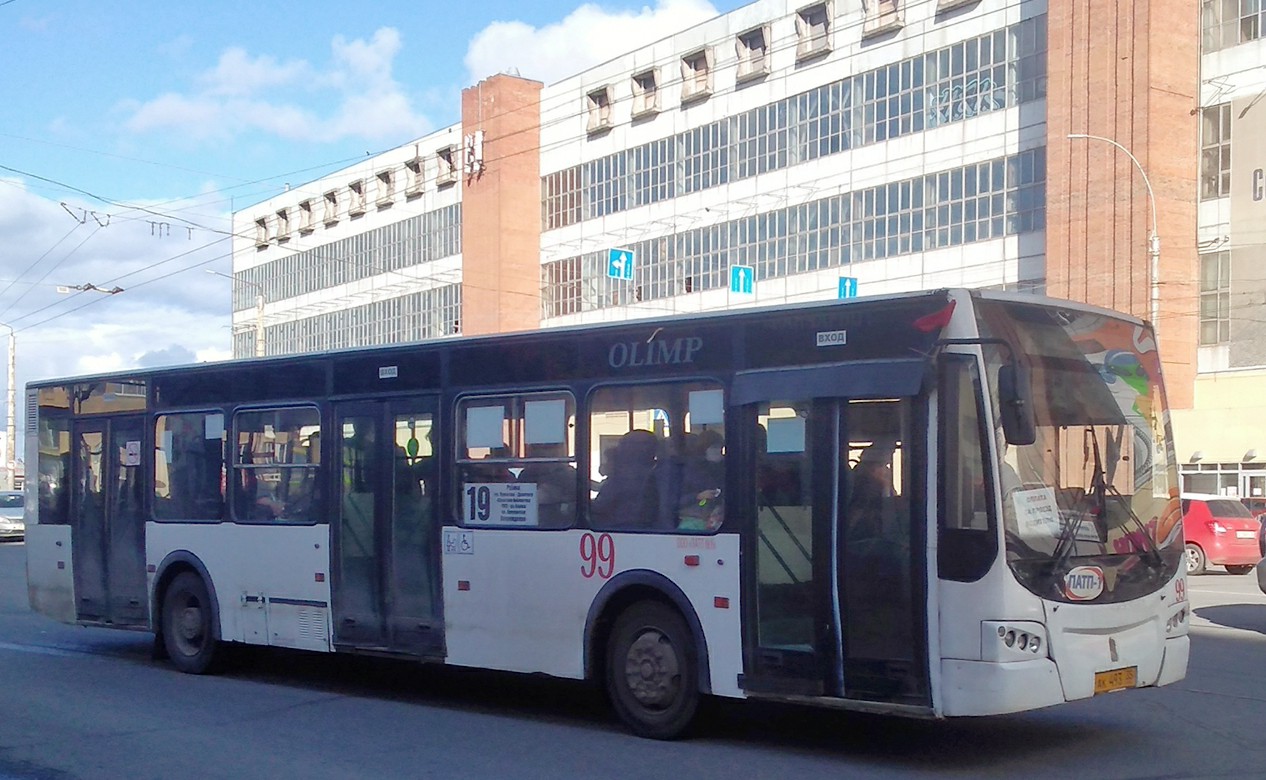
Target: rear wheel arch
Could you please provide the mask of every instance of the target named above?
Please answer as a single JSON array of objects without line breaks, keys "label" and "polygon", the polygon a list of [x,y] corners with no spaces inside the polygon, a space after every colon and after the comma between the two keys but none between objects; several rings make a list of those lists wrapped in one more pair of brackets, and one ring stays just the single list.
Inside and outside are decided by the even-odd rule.
[{"label": "rear wheel arch", "polygon": [[616,621],[622,613],[636,604],[647,601],[656,601],[676,610],[689,628],[693,642],[699,689],[704,694],[711,693],[711,682],[707,643],[699,617],[683,591],[664,575],[648,570],[633,570],[624,572],[611,579],[599,592],[591,604],[584,629],[584,672],[586,680],[602,682],[605,678],[609,641]]},{"label": "rear wheel arch", "polygon": [[214,584],[203,562],[194,554],[184,549],[170,552],[157,567],[150,599],[151,627],[158,636],[162,636],[162,621],[163,605],[167,590],[175,578],[183,572],[193,572],[201,578],[209,596],[211,609],[211,623],[216,640],[221,640],[220,603]]}]

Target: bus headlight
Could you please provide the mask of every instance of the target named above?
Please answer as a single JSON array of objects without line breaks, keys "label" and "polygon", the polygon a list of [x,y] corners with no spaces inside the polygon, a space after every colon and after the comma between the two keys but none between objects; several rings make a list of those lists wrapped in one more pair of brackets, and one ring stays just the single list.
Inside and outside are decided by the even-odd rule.
[{"label": "bus headlight", "polygon": [[1024,621],[985,621],[982,625],[982,660],[998,662],[1028,660],[1045,657],[1046,640],[1044,627],[1039,623]]}]

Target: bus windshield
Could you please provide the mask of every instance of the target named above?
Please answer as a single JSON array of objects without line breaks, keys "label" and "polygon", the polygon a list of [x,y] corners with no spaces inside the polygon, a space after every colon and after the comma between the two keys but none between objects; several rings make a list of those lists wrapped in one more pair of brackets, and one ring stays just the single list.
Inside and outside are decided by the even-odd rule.
[{"label": "bus windshield", "polygon": [[[1174,576],[1182,556],[1183,542],[1176,469],[1154,335],[1146,326],[1092,312],[997,301],[980,301],[981,333],[1006,339],[1031,371],[1037,437],[1032,445],[1009,446],[999,430],[999,473],[1008,564],[1023,584],[1038,595],[1059,600],[1121,601],[1147,594]],[[998,369],[1008,357],[999,348],[986,349],[991,388],[996,399]],[[1078,567],[1098,567],[1093,594],[1079,591]]]}]

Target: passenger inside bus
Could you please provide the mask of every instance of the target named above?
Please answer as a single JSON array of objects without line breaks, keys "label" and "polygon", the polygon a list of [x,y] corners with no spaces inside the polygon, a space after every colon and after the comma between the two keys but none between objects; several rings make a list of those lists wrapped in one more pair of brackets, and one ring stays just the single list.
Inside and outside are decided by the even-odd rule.
[{"label": "passenger inside bus", "polygon": [[608,463],[610,473],[602,483],[590,506],[593,525],[600,528],[652,528],[658,512],[658,496],[654,476],[658,439],[652,431],[637,429],[624,434],[610,453]]},{"label": "passenger inside bus", "polygon": [[725,479],[724,456],[724,437],[718,430],[705,429],[697,433],[688,434],[684,448],[685,454],[681,465],[680,484],[675,493],[678,497],[677,516],[677,527],[683,530],[714,530],[722,525],[723,517],[722,493]]},{"label": "passenger inside bus", "polygon": [[852,471],[848,509],[849,536],[854,539],[878,539],[885,536],[885,512],[888,502],[894,495],[893,477],[891,469],[891,463],[895,450],[895,444],[889,441],[876,441],[866,448],[861,454],[858,462]]},{"label": "passenger inside bus", "polygon": [[755,451],[757,458],[756,482],[758,505],[762,507],[791,506],[801,506],[804,502],[802,498],[802,465],[804,458],[804,450],[792,452],[768,452],[768,433],[766,427],[758,423],[756,427]]},{"label": "passenger inside bus", "polygon": [[515,482],[515,476],[504,461],[512,456],[509,447],[502,446],[490,449],[483,459],[484,462],[476,462],[466,466],[466,482],[487,483]]},{"label": "passenger inside bus", "polygon": [[557,460],[531,462],[523,468],[516,480],[520,483],[536,484],[538,511],[538,522],[541,528],[568,528],[574,523],[577,492],[577,473],[575,468],[563,459],[568,457],[566,443],[538,443],[526,445],[527,458],[548,458]]}]

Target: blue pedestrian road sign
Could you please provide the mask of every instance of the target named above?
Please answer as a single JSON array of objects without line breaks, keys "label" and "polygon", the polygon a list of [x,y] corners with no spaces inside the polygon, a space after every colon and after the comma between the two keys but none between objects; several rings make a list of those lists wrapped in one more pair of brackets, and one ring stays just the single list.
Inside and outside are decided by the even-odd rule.
[{"label": "blue pedestrian road sign", "polygon": [[842,299],[858,297],[858,289],[857,278],[853,277],[839,277],[838,298]]},{"label": "blue pedestrian road sign", "polygon": [[611,278],[626,280],[632,280],[634,276],[634,266],[635,258],[633,250],[611,248],[609,252],[607,276]]},{"label": "blue pedestrian road sign", "polygon": [[730,290],[733,293],[746,294],[753,294],[754,290],[754,267],[749,265],[732,265],[730,269]]}]

